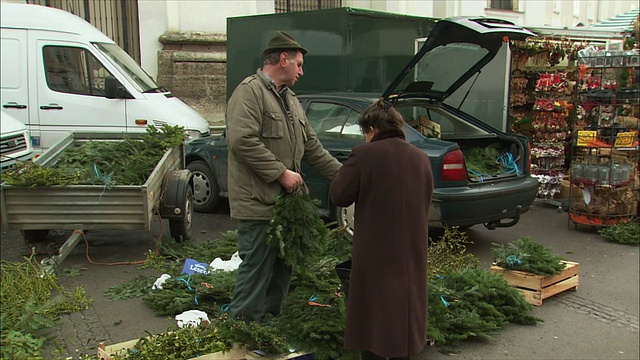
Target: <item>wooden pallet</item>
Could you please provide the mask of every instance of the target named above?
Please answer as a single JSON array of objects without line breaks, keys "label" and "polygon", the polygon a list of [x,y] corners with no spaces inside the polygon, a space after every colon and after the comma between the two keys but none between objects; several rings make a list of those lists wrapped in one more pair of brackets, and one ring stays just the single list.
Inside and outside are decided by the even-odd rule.
[{"label": "wooden pallet", "polygon": [[508,270],[496,265],[491,266],[490,271],[496,273],[502,274],[508,283],[519,290],[530,304],[537,306],[541,306],[544,299],[559,293],[570,289],[577,290],[579,283],[579,263],[568,261],[562,261],[566,268],[559,274],[548,276],[543,276],[521,271]]}]

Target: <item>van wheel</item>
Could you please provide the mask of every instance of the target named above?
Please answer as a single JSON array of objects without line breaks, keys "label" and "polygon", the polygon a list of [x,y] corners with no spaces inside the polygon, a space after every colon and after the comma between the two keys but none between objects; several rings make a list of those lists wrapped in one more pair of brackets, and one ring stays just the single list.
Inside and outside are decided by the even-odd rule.
[{"label": "van wheel", "polygon": [[342,207],[336,206],[334,210],[335,214],[335,219],[339,227],[345,227],[349,235],[353,238],[354,230],[353,226],[354,224],[355,205],[353,204],[348,207]]},{"label": "van wheel", "polygon": [[191,187],[185,186],[184,204],[182,218],[174,220],[169,220],[170,230],[171,235],[177,242],[190,239],[192,235],[193,198],[192,193]]},{"label": "van wheel", "polygon": [[213,213],[219,203],[219,189],[214,174],[208,165],[203,161],[193,161],[186,166],[192,173],[190,184],[193,192],[193,207],[196,212],[207,213]]}]

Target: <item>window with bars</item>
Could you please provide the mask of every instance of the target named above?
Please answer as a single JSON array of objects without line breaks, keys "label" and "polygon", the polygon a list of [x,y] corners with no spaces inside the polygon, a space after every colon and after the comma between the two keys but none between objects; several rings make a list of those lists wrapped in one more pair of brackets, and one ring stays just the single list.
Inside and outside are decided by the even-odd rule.
[{"label": "window with bars", "polygon": [[82,18],[96,27],[115,42],[140,64],[140,51],[138,21],[138,2],[129,0],[25,0],[29,4],[33,4],[52,7],[67,11]]},{"label": "window with bars", "polygon": [[281,13],[312,10],[335,8],[338,8],[342,6],[342,0],[275,0],[275,13]]},{"label": "window with bars", "polygon": [[489,6],[491,9],[504,10],[517,11],[518,9],[518,1],[516,0],[490,0],[489,2]]}]

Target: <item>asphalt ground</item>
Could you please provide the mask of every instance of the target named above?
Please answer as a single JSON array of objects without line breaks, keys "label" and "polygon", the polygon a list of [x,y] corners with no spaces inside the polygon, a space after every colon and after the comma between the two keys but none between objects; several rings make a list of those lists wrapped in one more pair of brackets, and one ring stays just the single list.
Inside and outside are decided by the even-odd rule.
[{"label": "asphalt ground", "polygon": [[[466,341],[456,347],[454,354],[443,354],[438,347],[427,347],[416,359],[639,359],[639,247],[606,242],[593,227],[569,225],[567,213],[547,204],[539,204],[523,216],[515,227],[490,230],[478,225],[470,228],[467,233],[473,244],[467,248],[480,259],[483,267],[490,268],[492,243],[505,244],[522,236],[529,236],[565,258],[580,264],[578,289],[565,291],[544,300],[542,306],[534,307],[533,313],[545,321],[534,326],[509,325],[487,341]],[[63,269],[78,269],[80,276],[60,276],[61,283],[68,288],[82,285],[94,300],[86,311],[63,316],[58,327],[52,330],[45,356],[52,359],[68,357],[77,358],[79,354],[96,354],[96,345],[101,342],[110,345],[165,331],[175,320],[170,317],[157,317],[141,299],[113,301],[104,296],[109,287],[122,284],[140,275],[156,274],[149,270],[141,270],[135,265],[103,265],[99,263],[133,262],[145,259],[147,252],[155,249],[157,239],[162,235],[169,236],[168,222],[154,220],[150,231],[91,231],[59,266]],[[26,244],[18,231],[1,229],[1,256],[3,260],[17,261],[30,253],[30,245],[43,253],[63,243],[70,234],[63,231],[53,231],[45,243]],[[196,242],[220,237],[220,233],[237,228],[237,223],[229,218],[228,208],[223,206],[216,214],[194,214],[194,236]]]}]

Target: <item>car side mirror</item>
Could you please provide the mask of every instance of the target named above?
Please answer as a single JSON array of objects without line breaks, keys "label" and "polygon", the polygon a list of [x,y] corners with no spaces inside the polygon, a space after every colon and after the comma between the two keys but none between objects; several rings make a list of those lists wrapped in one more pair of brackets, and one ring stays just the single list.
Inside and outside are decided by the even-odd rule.
[{"label": "car side mirror", "polygon": [[115,77],[105,77],[105,97],[111,99],[134,99],[134,98]]}]

